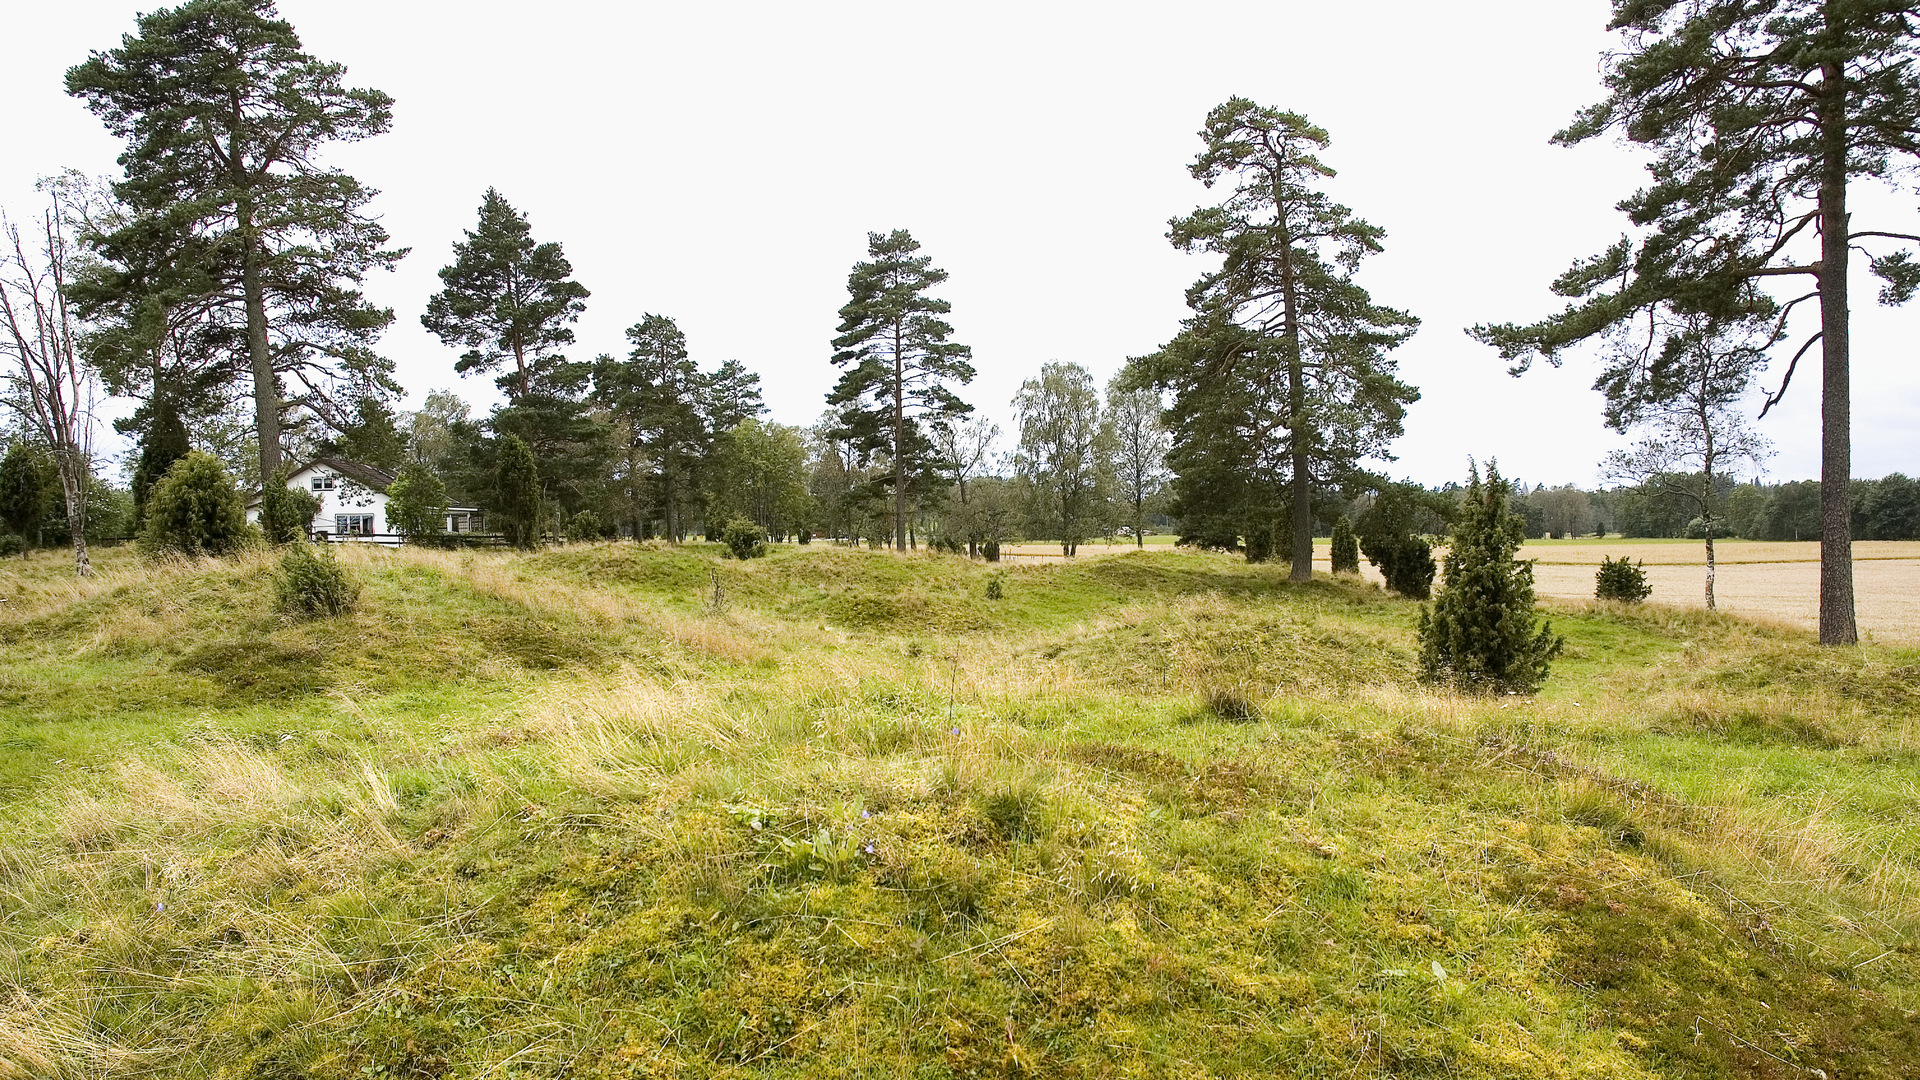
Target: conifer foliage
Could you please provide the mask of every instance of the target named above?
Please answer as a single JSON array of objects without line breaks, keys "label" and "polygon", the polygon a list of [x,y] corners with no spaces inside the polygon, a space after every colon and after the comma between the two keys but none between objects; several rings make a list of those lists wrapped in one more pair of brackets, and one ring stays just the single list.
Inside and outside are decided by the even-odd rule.
[{"label": "conifer foliage", "polygon": [[869,233],[869,260],[855,265],[848,278],[849,301],[842,307],[832,362],[845,371],[827,400],[839,413],[840,425],[834,437],[848,439],[866,460],[878,453],[888,459],[893,505],[893,527],[896,550],[907,550],[907,490],[910,479],[935,465],[935,446],[925,424],[954,419],[972,410],[949,389],[949,383],[965,384],[974,377],[970,348],[949,340],[954,329],[944,320],[952,305],[927,293],[948,279],[948,273],[931,265],[931,257],[917,254],[920,246],[905,229],[887,234]]},{"label": "conifer foliage", "polygon": [[1452,528],[1443,570],[1441,592],[1431,605],[1423,605],[1417,624],[1422,678],[1469,691],[1533,693],[1544,683],[1551,662],[1565,643],[1544,619],[1536,628],[1532,562],[1514,558],[1524,539],[1524,521],[1511,507],[1511,486],[1490,462],[1484,481],[1475,468],[1467,494]]},{"label": "conifer foliage", "polygon": [[392,268],[405,252],[387,247],[390,237],[366,206],[377,193],[346,173],[319,162],[326,145],[375,137],[391,126],[392,99],[377,90],[344,85],[345,67],[309,55],[272,0],[194,0],[137,16],[138,33],[67,71],[66,84],[127,146],[120,158],[125,176],[113,186],[129,214],[101,244],[136,263],[156,253],[195,253],[200,274],[126,277],[121,305],[180,305],[186,288],[240,339],[235,344],[251,373],[262,485],[281,464],[283,412],[291,404],[336,419],[336,393],[357,388],[397,392],[392,363],[372,348],[394,313],[369,302],[359,287],[371,271]]},{"label": "conifer foliage", "polygon": [[140,540],[144,550],[153,553],[220,556],[230,554],[256,542],[259,534],[246,520],[243,498],[218,458],[195,450],[177,461],[155,488],[148,505],[148,519]]},{"label": "conifer foliage", "polygon": [[[1652,151],[1651,184],[1619,204],[1639,233],[1571,266],[1551,287],[1572,301],[1565,310],[1537,323],[1478,326],[1470,333],[1498,349],[1517,375],[1537,356],[1556,364],[1564,349],[1665,308],[1687,317],[1765,311],[1772,303],[1755,295],[1756,281],[1775,278],[1795,283],[1773,326],[1771,344],[1789,339],[1787,315],[1802,302],[1816,305],[1819,329],[1792,334],[1801,341],[1769,402],[1778,401],[1801,358],[1819,345],[1822,445],[1820,642],[1856,643],[1850,521],[1850,258],[1857,249],[1883,283],[1882,304],[1905,304],[1920,288],[1919,237],[1902,217],[1896,227],[1855,219],[1848,197],[1857,180],[1900,189],[1920,161],[1920,5],[1902,0],[1615,0],[1610,28],[1623,38],[1604,66],[1608,97],[1582,111],[1554,140],[1568,146],[1616,133]],[[1897,199],[1860,206],[1878,219]]]},{"label": "conifer foliage", "polygon": [[1358,540],[1347,517],[1341,514],[1332,527],[1330,542],[1330,569],[1335,574],[1359,574],[1359,549]]},{"label": "conifer foliage", "polygon": [[1329,135],[1302,116],[1236,97],[1210,111],[1201,135],[1206,142],[1189,171],[1207,186],[1230,184],[1225,200],[1172,221],[1168,239],[1181,250],[1220,255],[1223,262],[1187,290],[1192,313],[1175,339],[1157,353],[1134,362],[1138,381],[1175,395],[1169,414],[1177,515],[1190,541],[1226,547],[1242,535],[1250,561],[1265,557],[1284,538],[1297,582],[1311,579],[1313,497],[1351,478],[1362,458],[1381,455],[1400,432],[1406,404],[1418,398],[1417,390],[1398,381],[1391,354],[1419,325],[1414,315],[1377,304],[1353,278],[1362,259],[1381,251],[1384,232],[1319,190],[1335,173],[1315,155],[1331,143]]},{"label": "conifer foliage", "polygon": [[502,534],[510,545],[523,549],[532,549],[539,538],[542,504],[540,476],[531,450],[523,439],[511,434],[501,437],[494,477],[494,501]]},{"label": "conifer foliage", "polygon": [[456,372],[488,371],[513,361],[512,377],[502,379],[502,387],[518,399],[532,394],[534,363],[575,339],[570,325],[584,312],[589,291],[572,278],[572,267],[557,242],[535,243],[528,222],[496,189],[488,187],[479,210],[477,227],[454,245],[454,262],[439,270],[444,290],[432,297],[421,319],[423,326],[449,345],[465,345],[468,349],[455,364]]}]

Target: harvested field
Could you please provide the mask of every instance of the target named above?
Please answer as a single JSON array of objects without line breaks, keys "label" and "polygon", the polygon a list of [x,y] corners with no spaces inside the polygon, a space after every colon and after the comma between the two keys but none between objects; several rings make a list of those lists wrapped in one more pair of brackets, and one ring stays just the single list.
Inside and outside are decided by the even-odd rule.
[{"label": "harvested field", "polygon": [[[1818,624],[1819,544],[1812,542],[1735,541],[1716,541],[1716,597],[1721,610],[1814,631]],[[1536,560],[1536,591],[1543,599],[1580,600],[1592,599],[1595,573],[1603,557],[1628,558],[1643,564],[1653,591],[1649,602],[1696,608],[1704,607],[1704,548],[1702,542],[1595,542],[1585,543],[1552,542],[1527,544],[1522,554]],[[1900,541],[1863,541],[1854,543],[1856,610],[1861,634],[1886,643],[1920,644],[1920,543]],[[1316,548],[1316,570],[1327,570],[1325,545]],[[1362,560],[1362,574],[1370,581],[1381,582],[1380,574]]]},{"label": "harvested field", "polygon": [[[1643,564],[1654,590],[1650,602],[1697,608],[1704,607],[1704,549],[1701,541],[1613,540],[1605,541],[1546,541],[1527,544],[1522,554],[1536,561],[1536,590],[1543,599],[1591,600],[1595,573],[1603,557],[1628,558]],[[1721,610],[1812,631],[1817,629],[1819,543],[1724,540],[1716,542],[1716,596]],[[1857,617],[1862,634],[1887,643],[1920,644],[1920,541],[1861,541],[1854,544]],[[1005,545],[1003,555],[1020,564],[1064,562],[1057,544]],[[1134,550],[1132,544],[1082,544],[1079,557],[1097,557]],[[1315,570],[1329,570],[1326,544],[1316,544]],[[1369,581],[1382,582],[1380,574],[1362,560],[1362,576]]]}]

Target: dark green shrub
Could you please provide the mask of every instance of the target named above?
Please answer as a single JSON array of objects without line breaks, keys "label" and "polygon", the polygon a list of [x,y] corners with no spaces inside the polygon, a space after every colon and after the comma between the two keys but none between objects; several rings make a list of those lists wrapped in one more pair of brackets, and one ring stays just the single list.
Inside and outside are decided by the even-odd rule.
[{"label": "dark green shrub", "polygon": [[1603,557],[1603,563],[1596,574],[1596,599],[1636,603],[1646,600],[1652,591],[1641,564],[1632,564],[1623,557],[1616,561],[1609,557]]},{"label": "dark green shrub", "polygon": [[1472,691],[1532,693],[1544,682],[1550,663],[1565,643],[1543,619],[1536,630],[1532,562],[1515,559],[1527,524],[1510,506],[1510,488],[1490,463],[1484,483],[1476,469],[1450,534],[1441,592],[1430,607],[1423,603],[1417,624],[1422,678]]},{"label": "dark green shrub", "polygon": [[1377,538],[1366,551],[1369,561],[1381,571],[1389,589],[1409,598],[1422,600],[1429,599],[1437,568],[1430,543],[1422,536],[1410,536]]},{"label": "dark green shrub", "polygon": [[226,555],[258,541],[260,533],[246,521],[242,496],[216,457],[196,450],[176,462],[155,486],[148,503],[148,519],[140,539],[142,548],[150,554]]},{"label": "dark green shrub", "polygon": [[996,539],[989,539],[980,546],[984,561],[997,563],[1001,561],[1001,548],[1000,541]]},{"label": "dark green shrub", "polygon": [[1331,533],[1330,556],[1331,571],[1335,574],[1358,574],[1360,553],[1357,538],[1347,517],[1343,514],[1334,522]]},{"label": "dark green shrub", "polygon": [[1355,524],[1360,551],[1385,576],[1389,588],[1409,598],[1428,599],[1436,569],[1426,535],[1447,527],[1455,511],[1451,497],[1410,483],[1382,483],[1372,504]]},{"label": "dark green shrub", "polygon": [[582,542],[595,540],[601,537],[604,530],[598,515],[589,509],[583,509],[567,519],[564,529],[565,538],[570,542]]},{"label": "dark green shrub", "polygon": [[290,545],[282,555],[275,583],[277,605],[282,612],[298,618],[320,618],[340,615],[352,610],[358,599],[361,588],[338,562],[332,550],[324,545],[301,542]]},{"label": "dark green shrub", "polygon": [[11,533],[0,533],[0,557],[9,557],[19,555],[23,555],[27,547],[25,540],[21,536]]},{"label": "dark green shrub", "polygon": [[1003,590],[1002,577],[998,572],[988,579],[985,591],[985,599],[996,601],[1003,598]]},{"label": "dark green shrub", "polygon": [[540,478],[530,447],[517,435],[508,434],[499,440],[499,451],[494,474],[494,513],[507,544],[524,549],[532,549],[538,539],[542,504]]},{"label": "dark green shrub", "polygon": [[0,525],[23,539],[42,521],[53,505],[57,484],[52,466],[45,452],[23,441],[14,441],[0,460]]},{"label": "dark green shrub", "polygon": [[389,498],[386,515],[390,529],[411,541],[426,541],[444,534],[449,502],[444,482],[426,465],[411,461],[403,466],[386,491]]},{"label": "dark green shrub", "polygon": [[723,529],[721,539],[734,558],[743,560],[765,555],[765,531],[758,525],[743,519],[736,518],[729,521]]},{"label": "dark green shrub", "polygon": [[260,527],[268,542],[275,545],[282,545],[307,539],[315,516],[321,510],[321,500],[308,491],[288,486],[288,471],[284,468],[275,472],[272,480],[263,491],[259,521]]},{"label": "dark green shrub", "polygon": [[1274,535],[1271,529],[1256,528],[1246,535],[1244,541],[1244,553],[1248,563],[1263,563],[1270,559],[1274,550]]}]

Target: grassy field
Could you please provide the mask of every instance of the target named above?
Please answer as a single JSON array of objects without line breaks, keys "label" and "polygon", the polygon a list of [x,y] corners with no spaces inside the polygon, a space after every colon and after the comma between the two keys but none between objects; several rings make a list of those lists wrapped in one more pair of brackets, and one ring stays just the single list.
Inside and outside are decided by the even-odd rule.
[{"label": "grassy field", "polygon": [[0,567],[0,573],[0,1077],[428,1078],[766,1076],[1911,1077],[1920,1060],[1920,649],[1818,650],[1797,632],[1697,611],[1555,603],[1567,650],[1538,698],[1474,698],[1426,690],[1412,679],[1412,605],[1357,582],[1285,583],[1285,569],[1166,549],[1030,567],[816,547],[735,563],[708,548],[622,544],[516,554],[345,550],[365,593],[353,615],[294,623],[273,612],[271,558],[147,565],[110,551],[93,582],[70,582],[50,559]]}]

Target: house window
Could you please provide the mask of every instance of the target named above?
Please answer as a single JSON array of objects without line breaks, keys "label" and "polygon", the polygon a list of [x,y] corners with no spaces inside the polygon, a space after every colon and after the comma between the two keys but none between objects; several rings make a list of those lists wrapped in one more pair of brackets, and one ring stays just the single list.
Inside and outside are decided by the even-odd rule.
[{"label": "house window", "polygon": [[336,476],[329,474],[316,474],[311,480],[311,490],[316,491],[330,491],[335,489],[336,483]]},{"label": "house window", "polygon": [[374,519],[373,515],[335,515],[335,534],[340,535],[371,535],[374,531],[373,525]]}]

